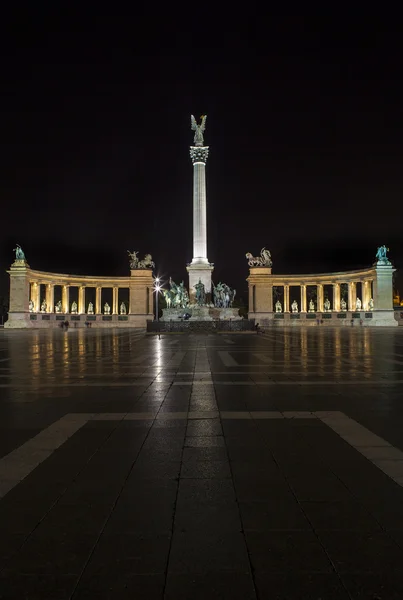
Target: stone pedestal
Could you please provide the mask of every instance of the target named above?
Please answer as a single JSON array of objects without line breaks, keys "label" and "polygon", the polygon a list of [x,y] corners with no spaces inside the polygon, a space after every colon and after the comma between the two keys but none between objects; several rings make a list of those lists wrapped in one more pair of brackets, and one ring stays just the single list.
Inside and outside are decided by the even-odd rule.
[{"label": "stone pedestal", "polygon": [[374,281],[374,300],[373,323],[374,325],[385,326],[389,325],[394,326],[398,325],[394,315],[393,302],[393,273],[395,270],[391,264],[386,264],[379,261],[376,265],[376,277]]},{"label": "stone pedestal", "polygon": [[4,324],[5,328],[25,328],[29,327],[29,302],[30,284],[28,276],[29,264],[24,260],[16,260],[11,266],[8,272],[10,276],[10,297],[8,319]]},{"label": "stone pedestal", "polygon": [[195,305],[185,308],[177,308],[163,309],[163,313],[161,321],[181,321],[185,313],[190,314],[191,321],[203,321],[226,320],[241,320],[242,318],[239,314],[239,308],[219,308],[204,306],[199,306]]},{"label": "stone pedestal", "polygon": [[129,292],[129,315],[136,315],[137,321],[145,327],[147,320],[153,320],[154,316],[153,314],[154,298],[153,292],[154,288],[153,274],[151,269],[136,269],[131,271],[131,278]]},{"label": "stone pedestal", "polygon": [[251,267],[249,276],[247,279],[249,287],[249,306],[248,319],[258,318],[260,313],[271,313],[273,310],[273,288],[271,280],[271,275],[272,271],[271,267]]},{"label": "stone pedestal", "polygon": [[213,265],[200,263],[191,264],[186,267],[189,274],[189,295],[190,303],[194,304],[196,300],[196,291],[194,286],[201,281],[204,285],[206,294],[211,294],[212,290],[212,286],[211,282],[212,278],[212,273],[214,269]]}]

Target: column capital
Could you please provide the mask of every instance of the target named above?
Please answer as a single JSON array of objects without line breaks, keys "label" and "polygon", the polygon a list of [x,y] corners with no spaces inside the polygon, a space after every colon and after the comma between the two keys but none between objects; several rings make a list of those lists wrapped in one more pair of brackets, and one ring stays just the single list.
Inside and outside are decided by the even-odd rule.
[{"label": "column capital", "polygon": [[207,161],[209,151],[209,147],[207,146],[199,147],[195,146],[191,146],[190,149],[190,154],[192,161],[193,164],[198,163],[204,163],[204,165]]}]

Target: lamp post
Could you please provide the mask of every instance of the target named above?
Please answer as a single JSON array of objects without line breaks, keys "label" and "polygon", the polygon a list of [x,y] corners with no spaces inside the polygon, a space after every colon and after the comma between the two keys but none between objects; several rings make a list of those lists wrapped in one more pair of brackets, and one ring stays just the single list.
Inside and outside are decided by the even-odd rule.
[{"label": "lamp post", "polygon": [[155,280],[155,284],[156,300],[156,320],[157,324],[159,320],[158,305],[158,299],[161,288],[159,284],[160,280],[158,276]]}]

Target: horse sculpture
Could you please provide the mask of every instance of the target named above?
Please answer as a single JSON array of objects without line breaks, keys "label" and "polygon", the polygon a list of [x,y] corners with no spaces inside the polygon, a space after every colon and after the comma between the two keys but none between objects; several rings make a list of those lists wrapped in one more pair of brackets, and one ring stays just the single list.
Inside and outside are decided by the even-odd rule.
[{"label": "horse sculpture", "polygon": [[155,264],[153,260],[152,262],[152,255],[150,254],[146,254],[143,260],[138,262],[138,267],[136,267],[140,269],[155,268]]},{"label": "horse sculpture", "polygon": [[265,248],[262,248],[261,252],[259,257],[254,257],[250,252],[246,253],[246,257],[248,260],[248,265],[251,267],[272,267],[272,262],[271,255],[270,251]]}]

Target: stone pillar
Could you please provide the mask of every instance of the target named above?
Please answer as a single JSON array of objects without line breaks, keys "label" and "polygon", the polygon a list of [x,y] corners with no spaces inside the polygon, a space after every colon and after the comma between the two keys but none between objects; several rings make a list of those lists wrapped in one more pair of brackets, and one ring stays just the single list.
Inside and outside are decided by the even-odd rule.
[{"label": "stone pillar", "polygon": [[30,279],[30,271],[29,266],[25,259],[15,260],[8,272],[10,276],[10,290],[8,321],[3,325],[7,328],[26,328],[31,326],[29,311]]},{"label": "stone pillar", "polygon": [[10,267],[10,289],[9,312],[29,312],[29,283],[27,269],[22,269],[16,272]]},{"label": "stone pillar", "polygon": [[334,311],[340,311],[340,283],[334,283],[333,286],[333,307],[332,307]]},{"label": "stone pillar", "polygon": [[200,280],[204,284],[207,295],[211,293],[211,275],[214,267],[209,263],[207,256],[207,214],[205,169],[209,151],[208,146],[190,146],[190,154],[193,165],[193,258],[191,263],[186,267],[189,274],[189,294],[191,303],[195,301],[195,291],[194,287]]},{"label": "stone pillar", "polygon": [[349,282],[348,285],[348,310],[353,311],[357,310],[356,309],[356,283],[354,282]]},{"label": "stone pillar", "polygon": [[269,312],[273,312],[273,286],[270,284],[268,287],[268,295],[267,304]]},{"label": "stone pillar", "polygon": [[284,284],[284,312],[289,312],[289,284]]},{"label": "stone pillar", "polygon": [[323,312],[324,308],[324,288],[323,284],[317,284],[317,311],[319,312]]},{"label": "stone pillar", "polygon": [[256,287],[252,284],[249,284],[248,290],[249,294],[248,312],[250,313],[254,313],[255,312],[254,299],[254,287]]},{"label": "stone pillar", "polygon": [[301,294],[301,312],[307,312],[306,293],[306,286],[305,284],[301,284],[300,288]]},{"label": "stone pillar", "polygon": [[51,313],[54,312],[54,284],[47,284],[46,287],[46,296],[47,312]]},{"label": "stone pillar", "polygon": [[118,287],[113,287],[113,295],[112,310],[112,314],[117,314],[119,313],[118,306]]},{"label": "stone pillar", "polygon": [[248,312],[249,318],[254,319],[265,319],[269,318],[269,313],[272,313],[273,309],[273,292],[271,278],[271,267],[250,267],[250,273],[247,279],[249,288],[249,303]]},{"label": "stone pillar", "polygon": [[34,282],[30,282],[29,287],[30,287],[29,298],[34,304],[34,308],[33,312],[35,312],[35,308],[36,290],[36,283]]},{"label": "stone pillar", "polygon": [[38,312],[40,311],[41,303],[41,286],[40,282],[36,282],[36,294],[35,307],[35,311]]},{"label": "stone pillar", "polygon": [[64,285],[62,288],[62,310],[64,314],[69,313],[69,285]]},{"label": "stone pillar", "polygon": [[80,286],[78,290],[78,313],[80,314],[84,314],[85,312],[85,286]]},{"label": "stone pillar", "polygon": [[381,264],[378,262],[376,266],[376,278],[374,282],[374,311],[393,311],[393,286],[392,277],[395,270],[391,264]]},{"label": "stone pillar", "polygon": [[100,287],[96,287],[96,293],[95,312],[97,314],[101,314],[102,309],[101,304],[101,296],[102,288]]},{"label": "stone pillar", "polygon": [[129,292],[129,310],[130,316],[137,316],[138,327],[146,327],[146,321],[154,319],[154,296],[153,291],[154,283],[152,271],[151,269],[136,269],[131,271],[131,278]]},{"label": "stone pillar", "polygon": [[371,283],[369,280],[365,280],[362,284],[363,296],[363,310],[367,311],[370,310],[369,307],[369,301],[371,297]]}]

